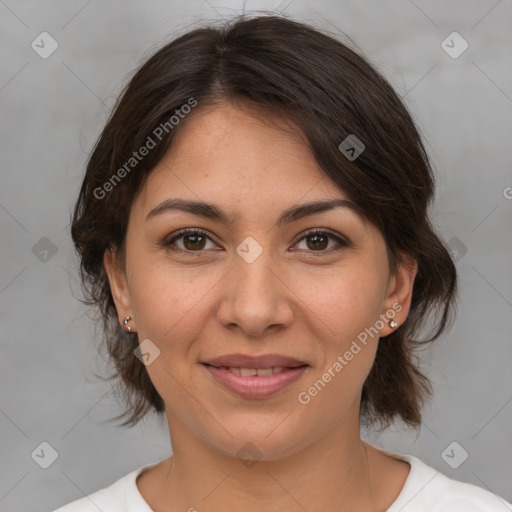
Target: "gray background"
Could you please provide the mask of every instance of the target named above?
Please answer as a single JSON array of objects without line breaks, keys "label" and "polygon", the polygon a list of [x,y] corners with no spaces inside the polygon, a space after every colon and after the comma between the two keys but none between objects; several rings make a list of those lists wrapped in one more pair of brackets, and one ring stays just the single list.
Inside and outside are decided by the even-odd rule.
[{"label": "gray background", "polygon": [[[242,12],[243,2],[162,1],[70,1],[0,0],[0,48],[1,156],[0,220],[2,237],[0,287],[1,320],[0,391],[0,511],[49,510],[105,486],[139,466],[167,457],[171,451],[167,426],[152,417],[132,429],[118,428],[106,421],[121,410],[108,385],[93,377],[106,366],[98,355],[94,323],[80,302],[75,260],[68,230],[69,214],[79,188],[85,161],[125,79],[147,53],[200,20],[211,20]],[[302,1],[289,2],[247,1],[245,11],[277,8],[321,28],[345,31],[396,87],[418,121],[438,174],[438,190],[431,216],[442,237],[457,252],[460,287],[460,309],[452,331],[423,355],[423,365],[434,384],[435,400],[425,409],[424,424],[418,433],[397,427],[380,434],[365,434],[366,438],[389,450],[413,454],[452,478],[472,482],[512,501],[512,345],[511,201],[510,142],[512,119],[511,25],[511,1]],[[42,31],[48,31],[60,46],[48,59],[42,59],[30,46]],[[470,46],[461,56],[453,60],[440,45],[452,31],[458,31]],[[452,469],[440,455],[455,440],[470,456],[458,469]],[[46,440],[59,454],[49,469],[42,469],[30,455]],[[459,457],[462,449],[455,447],[454,456]]]}]

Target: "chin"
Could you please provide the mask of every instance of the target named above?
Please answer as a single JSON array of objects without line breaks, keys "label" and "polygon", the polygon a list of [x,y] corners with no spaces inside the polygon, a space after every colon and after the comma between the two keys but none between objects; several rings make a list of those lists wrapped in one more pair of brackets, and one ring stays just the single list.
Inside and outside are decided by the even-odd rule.
[{"label": "chin", "polygon": [[272,422],[271,428],[266,421],[264,426],[256,421],[240,422],[235,426],[230,427],[226,426],[232,437],[228,434],[223,435],[221,439],[210,439],[211,445],[228,456],[246,460],[248,466],[257,461],[269,461],[282,459],[297,452],[305,442],[303,436],[303,431],[298,426],[296,432],[291,431],[283,425],[278,426],[281,420]]}]

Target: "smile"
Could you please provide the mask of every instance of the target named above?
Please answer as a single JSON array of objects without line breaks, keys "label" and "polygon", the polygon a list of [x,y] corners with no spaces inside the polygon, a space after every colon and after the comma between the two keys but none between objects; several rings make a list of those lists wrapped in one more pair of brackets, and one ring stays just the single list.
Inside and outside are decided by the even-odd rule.
[{"label": "smile", "polygon": [[299,379],[308,367],[308,365],[304,365],[293,367],[248,368],[234,367],[217,367],[206,364],[201,364],[213,378],[215,382],[236,395],[252,399],[269,397],[289,387]]},{"label": "smile", "polygon": [[228,367],[219,367],[219,369],[227,370],[232,373],[246,377],[256,376],[263,376],[281,373],[284,369],[283,367],[263,368],[250,368]]}]

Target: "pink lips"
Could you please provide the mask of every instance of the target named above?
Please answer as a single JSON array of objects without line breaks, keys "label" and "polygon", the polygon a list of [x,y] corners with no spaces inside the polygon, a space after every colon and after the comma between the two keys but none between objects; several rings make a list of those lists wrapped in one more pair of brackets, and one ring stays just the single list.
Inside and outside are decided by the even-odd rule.
[{"label": "pink lips", "polygon": [[[247,398],[261,398],[269,396],[289,386],[300,378],[300,377],[309,366],[300,360],[281,355],[271,354],[255,357],[238,354],[232,354],[212,359],[202,363],[203,367],[222,385],[237,394]],[[260,375],[240,375],[240,373],[263,373]],[[240,369],[248,369],[253,371],[245,371]],[[268,370],[272,368],[272,374]]]}]

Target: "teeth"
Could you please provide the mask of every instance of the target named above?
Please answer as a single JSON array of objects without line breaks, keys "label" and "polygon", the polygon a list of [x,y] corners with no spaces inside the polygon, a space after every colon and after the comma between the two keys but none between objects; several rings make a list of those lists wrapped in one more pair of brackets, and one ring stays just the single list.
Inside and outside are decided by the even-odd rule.
[{"label": "teeth", "polygon": [[219,369],[227,370],[232,373],[246,377],[255,376],[266,376],[279,373],[283,371],[283,367],[276,367],[256,369],[252,368],[227,367],[219,367]]},{"label": "teeth", "polygon": [[[253,376],[257,375],[257,371],[256,369],[252,369],[240,368],[239,371],[240,375],[246,377]],[[230,369],[231,371],[231,368]]]},{"label": "teeth", "polygon": [[264,369],[257,369],[257,375],[259,376],[263,376],[272,375],[273,369],[271,368],[268,368]]}]

